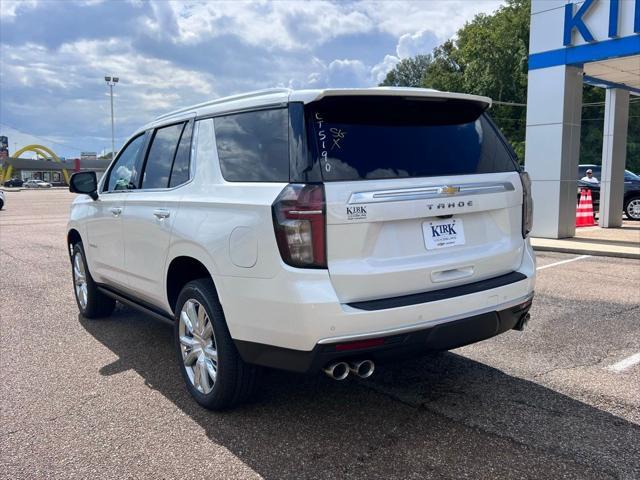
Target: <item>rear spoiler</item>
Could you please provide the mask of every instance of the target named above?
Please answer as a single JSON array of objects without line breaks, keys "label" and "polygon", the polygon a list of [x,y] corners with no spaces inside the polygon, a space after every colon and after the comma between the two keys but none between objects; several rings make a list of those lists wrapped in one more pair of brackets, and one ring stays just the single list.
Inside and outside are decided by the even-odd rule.
[{"label": "rear spoiler", "polygon": [[492,103],[492,99],[488,97],[475,95],[451,92],[444,92],[432,89],[396,87],[377,87],[375,88],[347,88],[337,89],[313,90],[301,90],[292,92],[289,99],[291,101],[301,101],[305,103],[315,102],[327,97],[348,96],[376,96],[399,97],[413,98],[418,99],[423,98],[426,100],[431,99],[437,101],[438,99],[447,100],[456,100],[469,101],[474,103],[483,105],[485,110],[491,107]]}]

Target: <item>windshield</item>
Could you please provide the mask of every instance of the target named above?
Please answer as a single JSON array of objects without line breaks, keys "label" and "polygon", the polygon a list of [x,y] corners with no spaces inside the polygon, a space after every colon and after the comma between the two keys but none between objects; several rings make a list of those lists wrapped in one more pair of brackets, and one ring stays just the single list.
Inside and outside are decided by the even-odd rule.
[{"label": "windshield", "polygon": [[640,176],[628,170],[625,170],[625,180],[640,181]]},{"label": "windshield", "polygon": [[312,156],[320,162],[324,181],[337,181],[421,177],[501,172],[518,170],[513,157],[492,124],[483,113],[484,106],[470,101],[395,97],[330,97],[310,105],[307,112],[307,122]]}]

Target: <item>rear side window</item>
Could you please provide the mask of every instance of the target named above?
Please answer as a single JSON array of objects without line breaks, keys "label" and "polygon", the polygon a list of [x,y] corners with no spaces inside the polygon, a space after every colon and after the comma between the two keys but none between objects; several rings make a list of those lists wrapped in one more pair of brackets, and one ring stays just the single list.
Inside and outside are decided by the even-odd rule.
[{"label": "rear side window", "polygon": [[140,166],[142,159],[142,150],[145,144],[145,135],[141,134],[130,142],[125,148],[119,156],[110,171],[104,189],[106,191],[128,190],[137,188],[139,178]]},{"label": "rear side window", "polygon": [[188,181],[190,177],[190,160],[191,140],[193,128],[193,122],[189,122],[185,127],[182,133],[171,171],[170,181],[169,186],[172,187],[180,185]]},{"label": "rear side window", "polygon": [[287,109],[282,108],[241,113],[214,118],[214,124],[218,155],[223,176],[227,181],[248,182],[289,182],[288,118]]},{"label": "rear side window", "polygon": [[472,102],[448,100],[420,100],[400,97],[366,98],[329,97],[308,107],[307,118],[312,156],[320,162],[322,174],[325,181],[358,180],[442,176],[514,171],[518,168],[508,149],[483,113],[484,106]]},{"label": "rear side window", "polygon": [[155,131],[147,157],[142,183],[142,189],[165,188],[169,185],[169,177],[180,138],[185,124],[182,123],[160,128]]}]

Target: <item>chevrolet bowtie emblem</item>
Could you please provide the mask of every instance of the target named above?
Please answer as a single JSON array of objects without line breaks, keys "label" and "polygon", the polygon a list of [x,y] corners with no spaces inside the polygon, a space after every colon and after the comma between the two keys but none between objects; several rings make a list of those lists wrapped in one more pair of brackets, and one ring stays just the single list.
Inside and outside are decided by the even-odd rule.
[{"label": "chevrolet bowtie emblem", "polygon": [[451,195],[459,192],[460,191],[460,187],[447,185],[440,188],[438,193]]}]

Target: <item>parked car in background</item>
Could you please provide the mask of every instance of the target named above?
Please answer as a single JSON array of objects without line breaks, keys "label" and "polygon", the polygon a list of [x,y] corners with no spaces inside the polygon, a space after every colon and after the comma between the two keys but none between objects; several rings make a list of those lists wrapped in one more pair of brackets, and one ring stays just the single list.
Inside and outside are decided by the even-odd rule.
[{"label": "parked car in background", "polygon": [[[640,176],[628,170],[625,170],[624,177],[624,191],[623,210],[627,217],[632,220],[640,220]],[[601,166],[590,164],[579,164],[578,181],[578,198],[582,188],[590,188],[595,211],[599,208],[599,202],[601,183],[596,184],[580,180],[585,176],[588,169],[593,170],[593,175],[600,183],[602,180],[601,175],[602,173]]]},{"label": "parked car in background", "polygon": [[5,196],[4,192],[0,190],[0,210],[2,210],[4,206],[5,202]]},{"label": "parked car in background", "polygon": [[201,405],[215,409],[232,406],[250,393],[259,365],[310,374],[322,372],[339,381],[351,375],[366,378],[373,374],[375,362],[470,344],[525,325],[532,302],[536,274],[534,254],[528,236],[533,220],[529,176],[517,166],[516,156],[486,112],[492,101],[485,97],[420,89],[371,88],[292,91],[284,88],[221,99],[165,115],[139,129],[124,146],[99,183],[94,172],[76,172],[70,182],[71,192],[80,193],[71,206],[67,243],[79,313],[89,318],[110,316],[117,300],[173,323],[176,355],[188,390]]},{"label": "parked car in background", "polygon": [[22,187],[24,182],[20,179],[15,177],[4,182],[4,186],[7,187]]},{"label": "parked car in background", "polygon": [[48,182],[45,182],[41,180],[33,179],[31,179],[24,182],[23,187],[26,188],[51,188],[52,184]]}]

